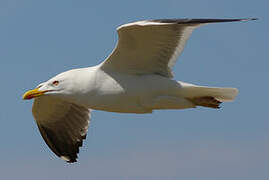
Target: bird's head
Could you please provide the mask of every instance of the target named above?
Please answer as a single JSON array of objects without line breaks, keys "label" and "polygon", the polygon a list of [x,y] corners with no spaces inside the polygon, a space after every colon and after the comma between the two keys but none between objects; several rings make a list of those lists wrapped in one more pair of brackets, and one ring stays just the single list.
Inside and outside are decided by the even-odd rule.
[{"label": "bird's head", "polygon": [[25,100],[29,100],[33,98],[45,95],[51,94],[51,95],[55,94],[59,94],[61,91],[61,85],[59,84],[63,84],[58,80],[55,80],[51,82],[49,81],[39,84],[35,89],[27,91],[23,96],[24,101]]},{"label": "bird's head", "polygon": [[54,77],[49,80],[38,85],[35,89],[27,91],[23,96],[23,97],[24,100],[28,100],[34,98],[46,95],[61,97],[63,96],[67,96],[74,93],[73,90],[74,88],[72,87],[74,83],[71,82],[74,82],[75,77],[73,72],[68,71],[63,73],[62,73]]}]

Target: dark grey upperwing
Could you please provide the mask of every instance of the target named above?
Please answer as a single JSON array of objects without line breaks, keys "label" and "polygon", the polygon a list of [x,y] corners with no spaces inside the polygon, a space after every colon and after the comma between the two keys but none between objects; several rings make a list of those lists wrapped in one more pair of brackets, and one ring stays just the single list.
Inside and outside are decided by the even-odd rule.
[{"label": "dark grey upperwing", "polygon": [[33,107],[33,114],[34,116],[41,134],[44,140],[51,150],[58,156],[64,160],[71,163],[76,162],[77,156],[79,152],[79,147],[81,147],[86,136],[90,119],[90,110],[84,107],[74,104],[66,102],[56,98],[50,97],[40,97],[35,99]]}]

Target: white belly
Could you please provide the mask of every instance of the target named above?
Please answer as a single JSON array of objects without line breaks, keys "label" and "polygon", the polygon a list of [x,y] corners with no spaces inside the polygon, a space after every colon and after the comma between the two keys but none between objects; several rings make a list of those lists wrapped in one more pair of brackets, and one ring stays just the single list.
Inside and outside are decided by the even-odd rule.
[{"label": "white belly", "polygon": [[177,82],[167,78],[161,76],[155,75],[150,75],[136,76],[126,75],[124,76],[120,75],[118,76],[114,74],[112,76],[110,75],[102,74],[102,79],[98,79],[96,86],[95,92],[90,92],[90,99],[84,100],[83,105],[89,108],[99,110],[109,111],[113,112],[130,113],[151,113],[155,109],[179,109],[193,107],[193,105],[182,97],[178,96],[181,87]]}]

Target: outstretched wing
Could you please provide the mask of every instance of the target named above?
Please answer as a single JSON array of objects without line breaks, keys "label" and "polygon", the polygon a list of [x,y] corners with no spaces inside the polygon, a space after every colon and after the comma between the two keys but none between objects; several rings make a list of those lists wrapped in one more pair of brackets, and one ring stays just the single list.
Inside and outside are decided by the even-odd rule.
[{"label": "outstretched wing", "polygon": [[209,23],[240,21],[255,20],[253,19],[159,19],[157,20],[152,20],[140,21],[123,25],[117,29],[119,38],[117,45],[110,56],[105,61],[101,67],[105,70],[109,70],[132,74],[158,74],[167,77],[172,77],[172,73],[171,69],[183,49],[186,42],[190,36],[193,30],[201,25]]},{"label": "outstretched wing", "polygon": [[64,160],[68,162],[76,162],[77,156],[79,152],[79,147],[82,146],[83,141],[86,137],[87,132],[90,119],[90,110],[84,107],[64,101],[58,98],[47,96],[39,97],[34,100],[32,111],[37,124],[41,134],[46,143],[53,152],[58,156]]}]

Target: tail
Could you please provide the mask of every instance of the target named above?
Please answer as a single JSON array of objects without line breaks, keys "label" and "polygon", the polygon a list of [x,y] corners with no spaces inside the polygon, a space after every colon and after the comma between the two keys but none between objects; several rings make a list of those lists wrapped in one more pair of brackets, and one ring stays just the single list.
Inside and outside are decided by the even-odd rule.
[{"label": "tail", "polygon": [[234,88],[230,88],[212,87],[200,86],[179,82],[182,86],[183,93],[185,98],[192,102],[194,105],[198,106],[202,106],[214,108],[219,108],[219,106],[222,102],[226,102],[233,101],[237,95],[238,93],[238,89]]}]

